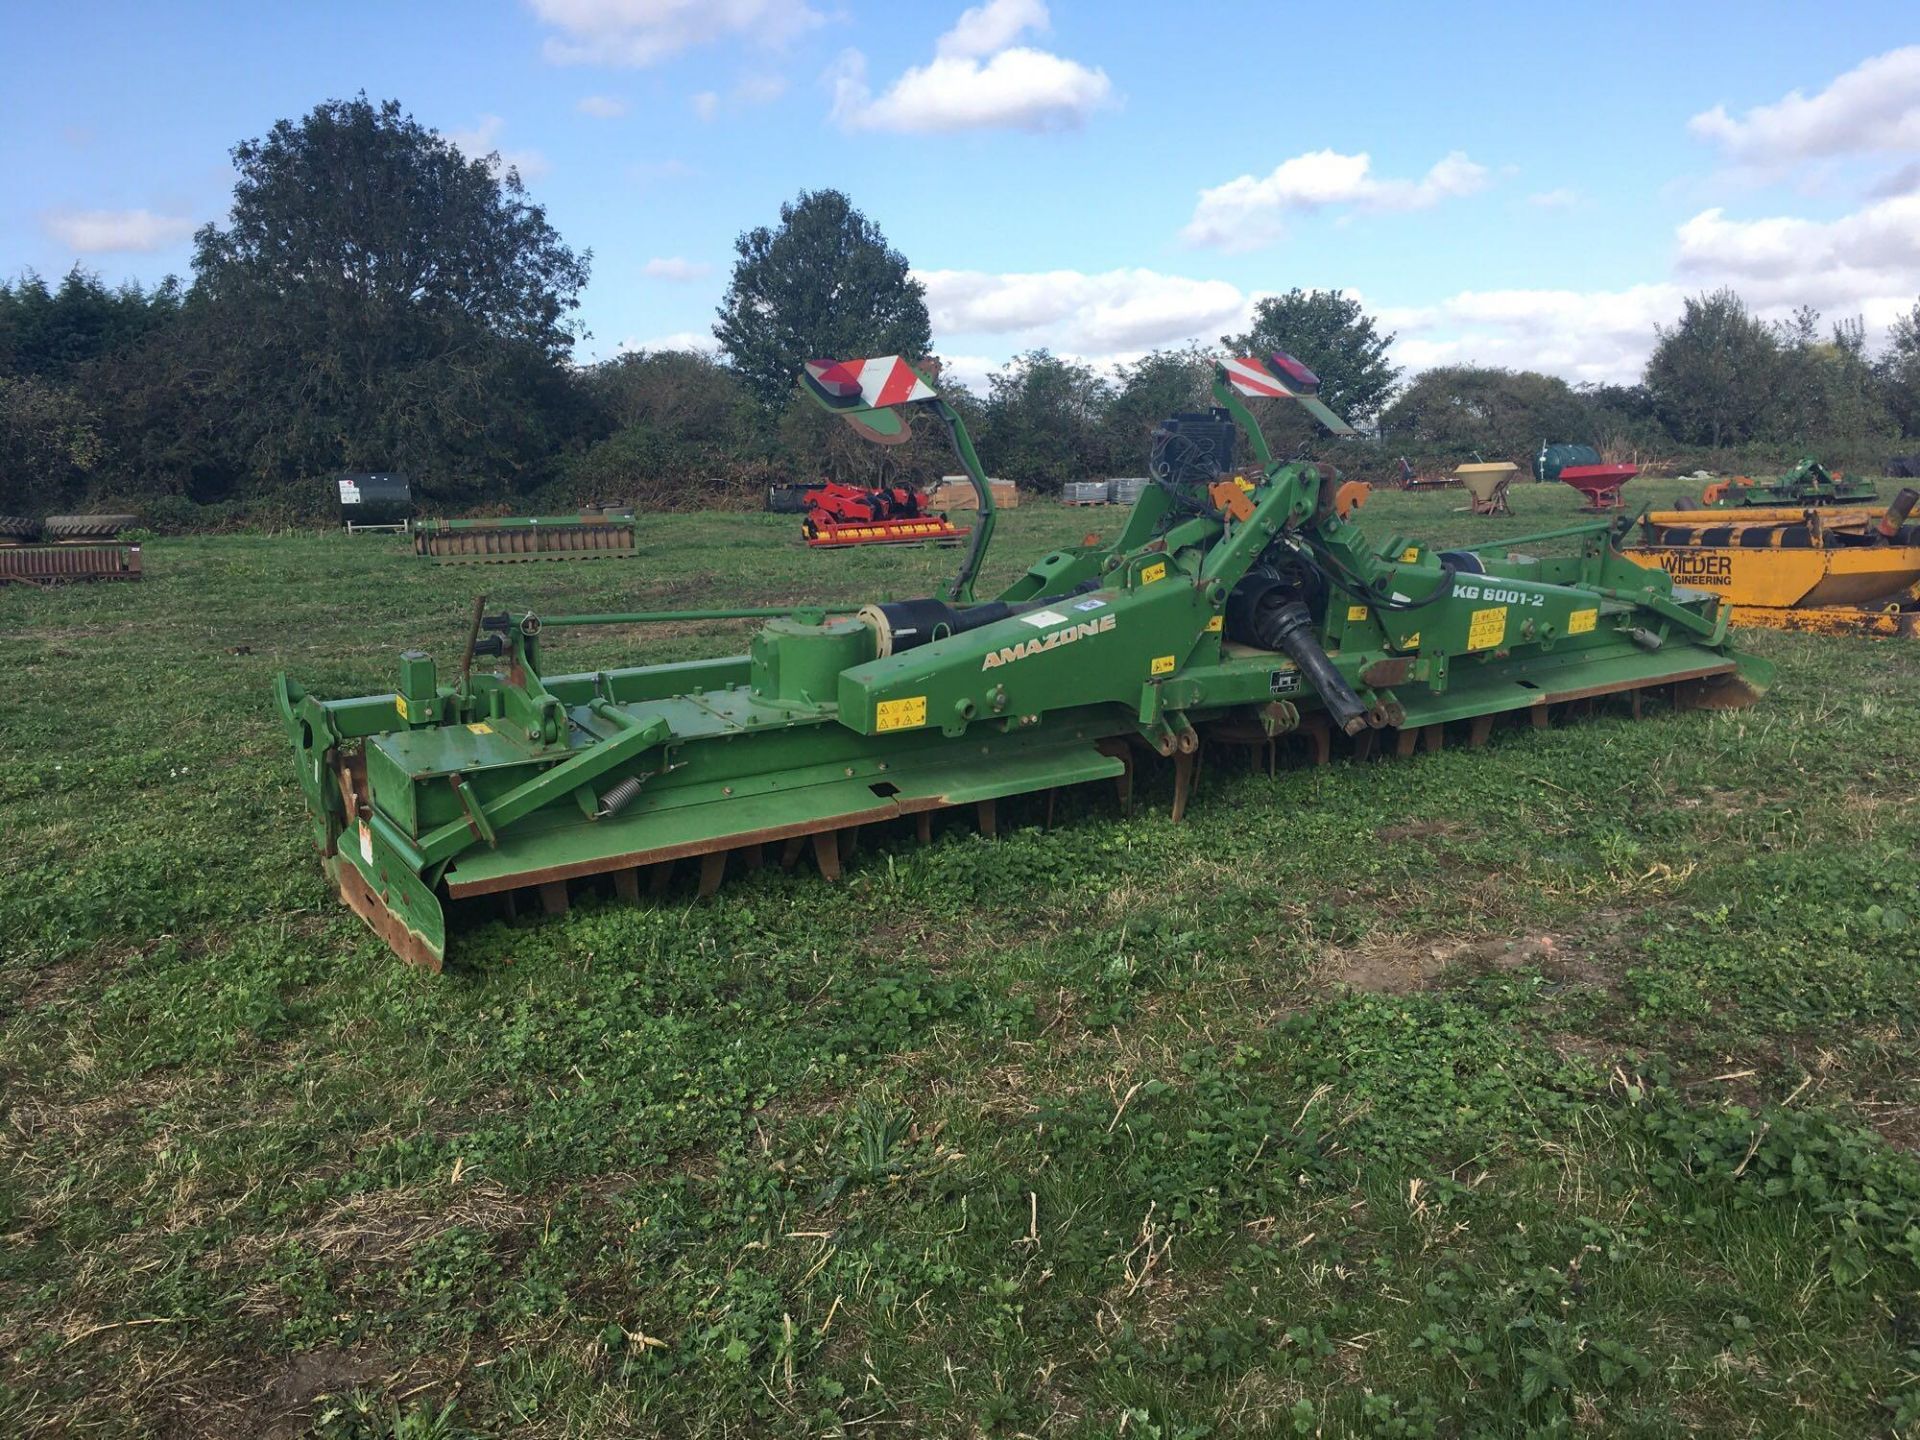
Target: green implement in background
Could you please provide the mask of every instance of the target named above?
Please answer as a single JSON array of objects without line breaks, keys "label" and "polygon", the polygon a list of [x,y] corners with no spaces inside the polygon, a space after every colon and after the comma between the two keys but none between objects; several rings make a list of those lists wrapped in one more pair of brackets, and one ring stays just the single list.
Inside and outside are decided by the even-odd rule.
[{"label": "green implement in background", "polygon": [[1184,811],[1205,740],[1265,745],[1297,735],[1323,760],[1343,736],[1358,750],[1437,748],[1453,726],[1478,745],[1502,713],[1544,719],[1554,706],[1657,689],[1681,706],[1751,704],[1771,678],[1768,664],[1734,651],[1716,600],[1622,557],[1605,522],[1578,529],[1579,553],[1556,558],[1435,551],[1415,538],[1367,534],[1341,514],[1332,469],[1273,457],[1245,400],[1293,400],[1350,434],[1317,398],[1318,380],[1290,356],[1228,360],[1217,367],[1213,395],[1247,433],[1260,465],[1253,487],[1160,475],[1142,494],[1115,543],[1047,553],[997,596],[981,603],[972,592],[993,526],[992,492],[960,418],[904,358],[809,362],[801,384],[811,399],[878,440],[902,439],[915,413],[928,412],[947,427],[981,502],[975,542],[945,596],[866,605],[850,616],[808,609],[770,618],[741,656],[576,674],[549,674],[542,635],[551,626],[645,621],[647,615],[483,617],[453,684],[419,651],[404,654],[396,693],[324,702],[281,676],[276,696],[307,798],[313,840],[342,896],[404,958],[438,969],[446,953],[448,904],[533,891],[548,912],[565,910],[571,887],[591,882],[637,899],[644,871],[660,886],[680,859],[698,860],[702,894],[718,887],[728,866],[811,855],[830,880],[858,828],[912,816],[924,838],[933,811],[970,806],[991,833],[998,799],[1109,780],[1128,793],[1136,756],[1172,760],[1176,818]]}]

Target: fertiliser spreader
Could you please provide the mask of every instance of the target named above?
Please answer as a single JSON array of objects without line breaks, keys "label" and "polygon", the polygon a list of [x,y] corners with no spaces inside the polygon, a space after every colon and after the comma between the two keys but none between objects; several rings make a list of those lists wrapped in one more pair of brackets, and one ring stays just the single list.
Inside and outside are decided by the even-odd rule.
[{"label": "fertiliser spreader", "polygon": [[1733,650],[1715,600],[1619,556],[1607,524],[1578,527],[1579,553],[1558,558],[1437,551],[1416,538],[1369,534],[1341,515],[1332,469],[1273,457],[1244,403],[1248,397],[1296,399],[1338,433],[1352,432],[1318,400],[1313,375],[1288,357],[1234,359],[1218,366],[1212,393],[1252,442],[1251,489],[1219,482],[1209,466],[1154,480],[1111,545],[1052,551],[991,600],[973,592],[994,523],[993,496],[958,415],[904,360],[809,363],[802,385],[812,400],[877,439],[899,438],[915,411],[944,421],[979,497],[979,516],[964,563],[943,596],[770,616],[744,655],[569,675],[552,673],[546,650],[563,627],[666,617],[479,615],[451,679],[420,651],[403,654],[397,693],[323,702],[283,676],[276,693],[310,811],[312,837],[344,898],[404,958],[438,968],[446,951],[448,905],[533,891],[549,912],[567,908],[571,888],[597,885],[625,898],[665,881],[678,861],[697,860],[702,894],[719,886],[728,866],[811,855],[828,879],[840,874],[846,839],[860,828],[912,817],[924,839],[934,812],[965,807],[991,833],[997,801],[1095,781],[1129,783],[1136,755],[1172,761],[1175,816],[1186,807],[1203,738],[1303,737],[1320,758],[1343,736],[1360,749],[1437,747],[1452,729],[1478,745],[1503,713],[1543,722],[1551,707],[1621,693],[1664,692],[1678,705],[1746,705],[1766,686],[1771,668]]}]

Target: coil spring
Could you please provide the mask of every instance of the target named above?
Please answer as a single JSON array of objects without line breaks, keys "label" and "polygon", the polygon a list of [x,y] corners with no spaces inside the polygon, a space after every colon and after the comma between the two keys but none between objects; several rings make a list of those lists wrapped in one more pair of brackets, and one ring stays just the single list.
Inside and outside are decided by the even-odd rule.
[{"label": "coil spring", "polygon": [[642,782],[638,777],[630,777],[617,783],[600,797],[600,803],[596,818],[610,818],[625,808],[640,793]]}]

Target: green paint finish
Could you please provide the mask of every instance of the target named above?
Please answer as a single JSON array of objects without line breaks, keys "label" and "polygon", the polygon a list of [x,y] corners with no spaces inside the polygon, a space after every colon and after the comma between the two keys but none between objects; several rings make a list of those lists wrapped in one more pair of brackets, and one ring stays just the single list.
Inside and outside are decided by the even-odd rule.
[{"label": "green paint finish", "polygon": [[[1110,742],[1132,738],[1163,754],[1193,745],[1193,729],[1228,717],[1283,729],[1345,690],[1372,724],[1409,728],[1537,707],[1559,699],[1681,680],[1765,687],[1771,667],[1732,652],[1714,600],[1620,557],[1606,527],[1584,528],[1576,555],[1468,560],[1397,535],[1376,540],[1332,511],[1333,476],[1311,464],[1274,461],[1253,429],[1264,469],[1243,520],[1217,513],[1206,496],[1147,488],[1113,545],[1051,552],[986,607],[926,600],[903,635],[937,637],[883,656],[875,624],[812,611],[772,614],[741,657],[548,677],[538,616],[488,620],[500,667],[442,686],[428,657],[409,651],[396,695],[320,702],[284,678],[275,692],[322,851],[351,867],[435,958],[445,946],[440,897],[478,895],[1111,777],[1123,771]],[[929,389],[923,398],[951,428],[970,475],[979,469],[961,422]],[[1235,596],[1267,596],[1293,619],[1264,627]],[[358,755],[367,792],[349,815],[339,773]],[[828,408],[883,434],[880,412],[837,396]],[[561,616],[553,626],[634,623],[641,615]],[[969,602],[978,557],[971,555],[948,595]],[[1222,373],[1214,396],[1252,427]]]}]

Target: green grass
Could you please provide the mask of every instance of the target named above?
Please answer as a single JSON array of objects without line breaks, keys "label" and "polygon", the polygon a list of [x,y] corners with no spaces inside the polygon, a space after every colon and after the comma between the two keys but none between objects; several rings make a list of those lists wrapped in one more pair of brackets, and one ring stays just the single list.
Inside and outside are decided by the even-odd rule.
[{"label": "green grass", "polygon": [[[326,696],[390,688],[399,648],[456,653],[472,597],[544,611],[865,598],[925,590],[952,552],[806,553],[790,517],[646,517],[637,560],[434,569],[385,537],[241,537],[151,542],[145,583],[0,595],[0,1435],[281,1436],[1021,1434],[1075,1437],[1915,1434],[1920,1410],[1920,1126],[1913,742],[1920,664],[1902,643],[1753,634],[1781,680],[1758,708],[1499,732],[1491,749],[1260,776],[1217,756],[1185,825],[1168,822],[1169,776],[1152,772],[1130,822],[1094,789],[988,843],[955,824],[930,847],[866,836],[842,887],[775,870],[638,909],[579,905],[568,918],[474,932],[464,962],[437,979],[399,966],[323,886],[267,687],[280,668]],[[1373,525],[1454,543],[1567,522],[1571,491],[1519,486],[1511,522],[1454,515],[1459,493],[1375,497]],[[695,657],[743,642],[741,625],[567,633],[549,649],[567,667]],[[1031,505],[1004,518],[996,576],[1118,514]]]}]

